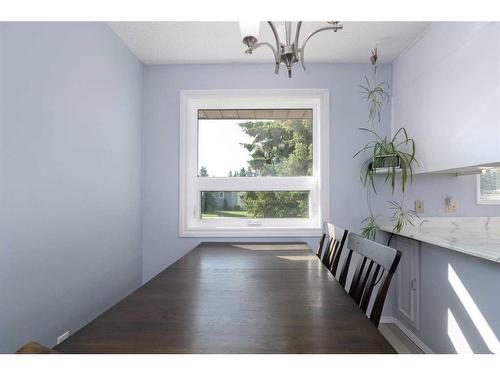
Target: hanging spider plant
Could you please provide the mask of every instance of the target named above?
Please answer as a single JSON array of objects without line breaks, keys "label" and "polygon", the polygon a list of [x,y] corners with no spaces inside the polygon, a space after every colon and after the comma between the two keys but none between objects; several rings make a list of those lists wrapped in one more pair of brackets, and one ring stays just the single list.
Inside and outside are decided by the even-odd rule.
[{"label": "hanging spider plant", "polygon": [[402,192],[404,193],[409,178],[412,183],[413,173],[412,162],[419,163],[415,158],[415,143],[413,139],[409,138],[405,128],[400,128],[391,139],[380,137],[375,131],[365,128],[359,128],[360,130],[368,132],[376,137],[375,139],[369,142],[352,157],[354,157],[366,151],[370,151],[371,157],[362,165],[360,176],[361,180],[366,187],[371,186],[376,194],[374,175],[381,172],[386,174],[385,182],[391,180],[392,193],[394,193],[396,184],[397,176],[400,172],[400,179]]},{"label": "hanging spider plant", "polygon": [[[385,173],[385,182],[390,181],[393,195],[395,191],[396,181],[400,181],[403,197],[408,180],[413,181],[413,172],[412,163],[419,164],[415,157],[415,141],[409,137],[405,128],[401,127],[390,139],[379,136],[375,129],[375,123],[381,120],[381,110],[384,104],[390,102],[390,95],[386,89],[388,85],[383,82],[378,83],[376,77],[377,49],[374,49],[370,58],[373,68],[373,73],[371,81],[365,76],[366,85],[358,85],[362,90],[362,98],[368,102],[368,120],[371,124],[372,129],[364,128],[358,128],[362,131],[370,133],[375,138],[354,154],[353,158],[361,154],[369,153],[370,157],[362,166],[360,173],[360,178],[366,189],[368,207],[371,215],[362,221],[362,235],[368,238],[374,240],[380,228],[377,222],[378,217],[373,214],[371,206],[371,191],[377,194],[374,178],[374,174]],[[398,234],[407,223],[413,224],[414,217],[418,217],[414,211],[403,209],[402,205],[394,202],[389,202],[393,211],[392,221],[395,221],[394,230]]]},{"label": "hanging spider plant", "polygon": [[390,209],[393,210],[392,220],[395,224],[394,227],[394,231],[399,234],[401,231],[407,224],[414,225],[413,222],[415,218],[420,218],[414,210],[404,209],[401,204],[395,201],[390,201],[388,202],[391,206]]},{"label": "hanging spider plant", "polygon": [[378,223],[377,222],[377,218],[380,216],[373,216],[373,214],[370,215],[370,216],[361,221],[363,225],[361,233],[364,237],[373,240],[375,240],[377,234],[380,229],[380,227]]},{"label": "hanging spider plant", "polygon": [[384,82],[377,83],[376,78],[376,72],[377,68],[374,66],[371,82],[365,74],[365,79],[366,85],[358,85],[361,89],[362,98],[363,98],[368,102],[368,106],[369,112],[368,120],[372,123],[376,120],[380,123],[381,118],[380,114],[383,104],[390,101],[390,96],[385,87],[389,86]]}]

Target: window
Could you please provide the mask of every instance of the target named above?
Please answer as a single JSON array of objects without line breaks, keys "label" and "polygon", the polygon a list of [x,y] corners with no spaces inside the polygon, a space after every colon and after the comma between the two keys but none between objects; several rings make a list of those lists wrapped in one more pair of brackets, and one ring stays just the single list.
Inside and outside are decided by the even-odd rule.
[{"label": "window", "polygon": [[232,217],[258,219],[259,218],[309,218],[309,191],[240,191],[218,192],[219,196],[224,201],[217,201],[216,196],[217,192],[205,191],[201,191],[201,220],[206,219],[220,217]]},{"label": "window", "polygon": [[482,173],[477,176],[477,204],[500,204],[500,168],[487,168],[482,170]]},{"label": "window", "polygon": [[328,90],[266,90],[252,91],[230,90],[214,90],[210,91],[182,91],[181,96],[181,132],[179,226],[180,236],[192,237],[227,236],[304,236],[321,234],[321,222],[327,219],[329,206],[328,171],[329,151]]}]

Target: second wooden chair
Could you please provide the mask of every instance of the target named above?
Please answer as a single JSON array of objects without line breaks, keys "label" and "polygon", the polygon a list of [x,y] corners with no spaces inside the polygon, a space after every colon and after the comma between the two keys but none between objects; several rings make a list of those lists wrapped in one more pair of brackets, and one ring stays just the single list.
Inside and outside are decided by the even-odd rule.
[{"label": "second wooden chair", "polygon": [[347,237],[348,231],[337,227],[330,223],[324,221],[323,226],[323,234],[320,240],[319,249],[318,247],[317,255],[324,265],[329,269],[332,274],[336,277],[337,271],[340,261],[343,248]]},{"label": "second wooden chair", "polygon": [[367,239],[353,233],[349,233],[347,241],[347,245],[348,253],[341,272],[339,283],[345,287],[354,253],[358,259],[348,293],[366,314],[373,295],[379,282],[381,283],[375,296],[373,302],[369,316],[370,320],[378,327],[383,307],[390,283],[398,265],[401,255],[399,251]]}]

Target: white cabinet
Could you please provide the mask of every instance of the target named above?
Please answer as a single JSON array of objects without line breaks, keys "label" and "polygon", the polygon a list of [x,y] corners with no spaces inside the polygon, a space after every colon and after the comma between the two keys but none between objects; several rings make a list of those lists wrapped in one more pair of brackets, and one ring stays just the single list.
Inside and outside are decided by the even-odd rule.
[{"label": "white cabinet", "polygon": [[420,165],[415,167],[416,172],[431,172],[451,170],[464,170],[466,166],[485,165],[500,162],[500,68],[500,22],[438,22],[431,24],[418,41],[393,62],[392,113],[392,128],[393,132],[402,126],[406,128],[410,137],[414,138],[416,145],[416,157]]},{"label": "white cabinet", "polygon": [[393,246],[402,253],[399,265],[395,275],[396,287],[396,309],[395,314],[397,319],[411,326],[416,329],[419,329],[420,295],[420,242],[404,237],[396,236]]}]

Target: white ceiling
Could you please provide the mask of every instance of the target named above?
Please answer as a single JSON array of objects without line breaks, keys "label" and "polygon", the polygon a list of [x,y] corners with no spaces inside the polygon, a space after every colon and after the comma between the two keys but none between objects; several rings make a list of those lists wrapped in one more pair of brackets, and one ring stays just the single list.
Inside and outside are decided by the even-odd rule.
[{"label": "white ceiling", "polygon": [[[270,48],[262,47],[250,55],[244,54],[245,48],[241,40],[238,22],[110,22],[110,26],[140,60],[147,64],[206,63],[259,63],[272,61],[273,56]],[[311,38],[305,49],[305,62],[369,63],[370,50],[377,45],[379,49],[379,62],[384,63],[391,62],[421,34],[427,26],[427,22],[344,22],[344,29],[338,32],[324,31]],[[263,22],[260,28],[260,40],[272,42],[273,38],[269,26]],[[302,38],[317,27],[327,25],[322,22],[304,22],[302,28]]]}]

